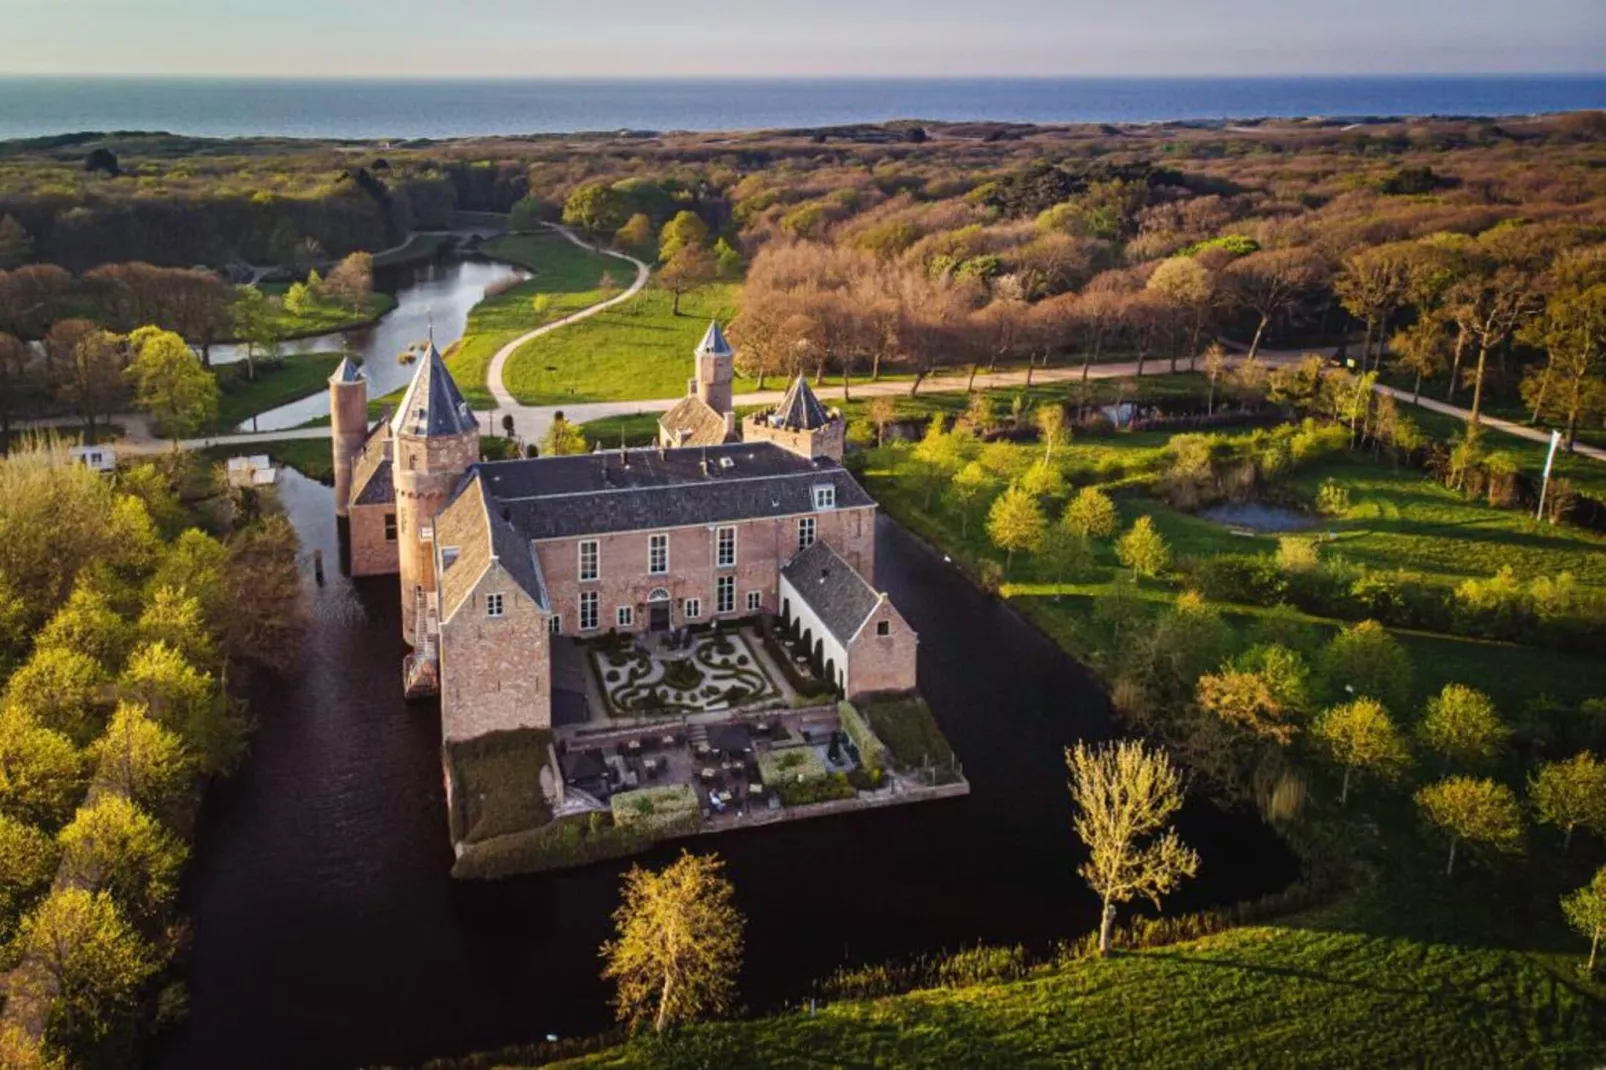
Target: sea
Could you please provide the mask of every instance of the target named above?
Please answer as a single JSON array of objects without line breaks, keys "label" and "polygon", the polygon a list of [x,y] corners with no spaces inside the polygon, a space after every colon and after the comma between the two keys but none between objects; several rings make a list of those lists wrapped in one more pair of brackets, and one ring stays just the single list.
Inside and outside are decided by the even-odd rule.
[{"label": "sea", "polygon": [[154,131],[201,136],[407,140],[593,131],[706,131],[811,127],[897,120],[988,120],[1024,123],[1206,121],[1276,117],[1507,116],[1606,107],[1606,74],[1532,76],[1370,76],[1340,77],[580,80],[333,80],[0,76],[0,140],[90,131]]}]

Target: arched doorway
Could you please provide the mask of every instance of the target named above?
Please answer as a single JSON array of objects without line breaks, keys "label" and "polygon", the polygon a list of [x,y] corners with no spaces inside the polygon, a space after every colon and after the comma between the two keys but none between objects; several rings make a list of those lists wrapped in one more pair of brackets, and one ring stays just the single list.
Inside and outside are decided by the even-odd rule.
[{"label": "arched doorway", "polygon": [[670,626],[671,594],[666,588],[656,588],[650,594],[648,600],[648,613],[649,629],[655,632],[668,630]]}]

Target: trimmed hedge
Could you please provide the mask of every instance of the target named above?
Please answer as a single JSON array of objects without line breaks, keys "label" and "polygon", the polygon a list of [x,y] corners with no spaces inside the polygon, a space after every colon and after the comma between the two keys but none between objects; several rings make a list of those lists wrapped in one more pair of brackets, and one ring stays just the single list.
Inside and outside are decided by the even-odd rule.
[{"label": "trimmed hedge", "polygon": [[843,728],[859,751],[861,763],[866,769],[881,770],[886,768],[890,754],[888,748],[875,734],[867,722],[852,703],[844,701],[838,704],[839,717]]}]

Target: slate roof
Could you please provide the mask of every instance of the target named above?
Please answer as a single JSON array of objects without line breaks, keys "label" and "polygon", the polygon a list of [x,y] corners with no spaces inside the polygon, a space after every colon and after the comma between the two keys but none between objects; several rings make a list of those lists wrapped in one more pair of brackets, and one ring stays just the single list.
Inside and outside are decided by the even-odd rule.
[{"label": "slate roof", "polygon": [[392,503],[395,499],[389,428],[382,420],[372,428],[361,452],[355,460],[350,492],[352,504],[367,505]]},{"label": "slate roof", "polygon": [[[441,555],[438,583],[442,620],[449,619],[461,605],[493,562],[501,566],[525,594],[544,609],[550,609],[550,602],[538,561],[527,539],[514,530],[485,491],[482,479],[471,476],[452,501],[436,517],[434,523],[435,543]],[[447,565],[445,555],[446,548],[454,548],[458,555]]]},{"label": "slate roof", "polygon": [[835,486],[836,508],[873,506],[873,501],[846,470],[833,462],[807,460],[766,441],[687,449],[604,451],[584,455],[479,463],[474,468],[519,532],[534,540],[786,516],[815,512],[813,488],[821,483]]},{"label": "slate roof", "polygon": [[429,437],[458,435],[477,430],[477,424],[473,414],[451,376],[439,351],[431,340],[419,362],[419,367],[391,423],[391,432]]},{"label": "slate roof", "polygon": [[767,416],[771,425],[792,430],[815,430],[825,426],[830,420],[830,416],[808,384],[804,376],[799,375],[790,386],[775,410]]},{"label": "slate roof", "polygon": [[347,356],[343,356],[341,361],[332,374],[328,381],[332,384],[347,384],[359,382],[363,377],[360,367]]},{"label": "slate roof", "polygon": [[726,339],[720,326],[717,321],[711,321],[709,326],[697,348],[696,353],[700,355],[733,356],[734,352]]},{"label": "slate roof", "polygon": [[681,447],[698,447],[724,444],[729,437],[724,417],[700,398],[693,395],[682,399],[659,419],[660,428],[669,434],[672,442]]},{"label": "slate roof", "polygon": [[823,540],[816,540],[782,569],[782,574],[834,637],[845,646],[857,633],[878,605],[882,597]]}]

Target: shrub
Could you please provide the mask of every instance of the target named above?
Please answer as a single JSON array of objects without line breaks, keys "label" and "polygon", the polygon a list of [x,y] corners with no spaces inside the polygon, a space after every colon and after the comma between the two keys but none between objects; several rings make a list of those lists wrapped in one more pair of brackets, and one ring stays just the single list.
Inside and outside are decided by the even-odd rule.
[{"label": "shrub", "polygon": [[1211,601],[1256,605],[1273,605],[1283,598],[1289,584],[1270,557],[1262,555],[1223,555],[1190,561],[1189,576],[1192,586]]},{"label": "shrub", "polygon": [[621,677],[617,669],[608,669],[605,674],[605,679],[607,683],[612,684],[618,683]]},{"label": "shrub", "polygon": [[886,745],[878,738],[855,706],[848,702],[840,702],[838,708],[841,724],[859,752],[861,764],[867,769],[878,772],[885,767],[890,756]]},{"label": "shrub", "polygon": [[856,790],[843,773],[831,773],[823,777],[789,781],[783,780],[772,785],[784,806],[797,806],[856,797]]},{"label": "shrub", "polygon": [[1332,479],[1328,479],[1321,485],[1316,498],[1316,510],[1323,516],[1340,517],[1348,513],[1351,507],[1350,496],[1347,489]]},{"label": "shrub", "polygon": [[663,678],[664,684],[679,691],[694,691],[704,680],[704,673],[690,658],[671,662],[666,665]]},{"label": "shrub", "polygon": [[1316,540],[1310,537],[1292,536],[1282,536],[1278,541],[1277,563],[1284,573],[1299,574],[1313,571],[1320,563],[1320,551]]}]

